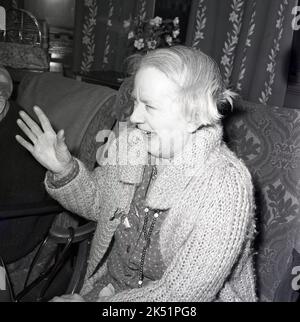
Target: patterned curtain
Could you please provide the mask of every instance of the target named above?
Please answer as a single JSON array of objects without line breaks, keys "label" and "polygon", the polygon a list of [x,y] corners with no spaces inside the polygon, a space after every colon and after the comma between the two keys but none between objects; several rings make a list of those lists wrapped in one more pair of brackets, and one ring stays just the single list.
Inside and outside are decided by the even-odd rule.
[{"label": "patterned curtain", "polygon": [[120,72],[124,71],[124,60],[128,54],[128,49],[127,45],[128,37],[124,24],[129,19],[138,16],[148,18],[153,16],[155,0],[103,0],[99,1],[95,0],[76,0],[75,29],[75,45],[73,70],[76,72],[86,72],[98,70],[111,70]]},{"label": "patterned curtain", "polygon": [[294,17],[292,13],[293,9],[297,4],[297,0],[193,0],[187,36],[187,44],[201,50],[214,58],[219,65],[226,84],[236,90],[244,99],[255,102],[270,105],[283,106],[285,98],[293,36],[292,22]]}]

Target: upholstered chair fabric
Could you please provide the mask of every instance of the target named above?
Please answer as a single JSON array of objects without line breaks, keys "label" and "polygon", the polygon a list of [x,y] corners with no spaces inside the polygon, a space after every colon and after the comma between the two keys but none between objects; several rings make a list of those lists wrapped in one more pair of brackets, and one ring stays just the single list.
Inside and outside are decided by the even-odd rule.
[{"label": "upholstered chair fabric", "polygon": [[256,193],[257,219],[257,228],[258,232],[255,245],[257,252],[256,260],[258,292],[261,301],[273,301],[275,292],[284,276],[292,259],[293,248],[300,250],[300,110],[265,106],[243,101],[235,103],[234,110],[224,121],[226,137],[229,145],[240,158],[244,160],[252,175]]}]

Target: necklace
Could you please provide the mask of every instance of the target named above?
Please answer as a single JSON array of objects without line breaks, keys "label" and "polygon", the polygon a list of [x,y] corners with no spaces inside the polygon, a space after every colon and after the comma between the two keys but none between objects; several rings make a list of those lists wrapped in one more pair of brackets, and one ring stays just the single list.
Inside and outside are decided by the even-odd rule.
[{"label": "necklace", "polygon": [[[144,263],[147,251],[150,245],[151,236],[157,219],[160,213],[156,212],[155,212],[148,233],[147,230],[147,226],[149,219],[149,215],[150,209],[146,207],[144,210],[145,215],[144,222],[142,230],[145,240],[145,246],[143,247],[140,264],[139,272],[139,276],[138,287],[141,288],[143,284],[144,276],[143,267],[144,269]],[[156,178],[157,174],[157,170],[156,165],[152,166],[151,178],[148,184],[146,191],[145,196],[147,196],[151,181]]]},{"label": "necklace", "polygon": [[144,210],[145,214],[145,218],[143,227],[142,230],[143,235],[144,233],[145,242],[145,246],[143,247],[140,265],[138,287],[141,288],[143,284],[144,276],[143,270],[144,266],[144,263],[147,251],[150,245],[151,236],[157,219],[159,216],[159,212],[155,212],[153,216],[152,222],[150,226],[148,233],[147,230],[147,226],[149,219],[149,212],[150,212],[149,208],[145,208]]}]

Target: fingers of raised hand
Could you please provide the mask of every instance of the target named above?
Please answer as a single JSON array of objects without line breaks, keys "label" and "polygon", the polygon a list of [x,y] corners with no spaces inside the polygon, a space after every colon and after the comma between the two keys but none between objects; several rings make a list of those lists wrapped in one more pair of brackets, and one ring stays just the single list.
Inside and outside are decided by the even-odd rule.
[{"label": "fingers of raised hand", "polygon": [[34,134],[20,118],[19,120],[18,118],[17,123],[20,128],[35,145],[37,138]]},{"label": "fingers of raised hand", "polygon": [[57,137],[57,146],[61,152],[65,152],[68,151],[68,148],[65,142],[65,139],[64,130],[62,130],[58,132]]},{"label": "fingers of raised hand", "polygon": [[34,121],[24,112],[22,111],[18,114],[20,114],[20,116],[27,126],[32,133],[37,137],[39,137],[43,133],[40,128],[35,121]]},{"label": "fingers of raised hand", "polygon": [[26,149],[31,153],[33,153],[34,147],[24,139],[21,136],[17,135],[16,138],[17,141]]},{"label": "fingers of raised hand", "polygon": [[43,111],[37,106],[35,106],[34,109],[34,111],[38,118],[44,131],[46,132],[47,131],[53,132],[53,129],[49,120]]}]

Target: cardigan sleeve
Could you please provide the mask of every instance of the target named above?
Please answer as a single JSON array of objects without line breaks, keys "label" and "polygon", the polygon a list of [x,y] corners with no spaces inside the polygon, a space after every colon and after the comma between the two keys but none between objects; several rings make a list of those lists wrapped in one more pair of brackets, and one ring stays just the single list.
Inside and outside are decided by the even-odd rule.
[{"label": "cardigan sleeve", "polygon": [[47,171],[46,176],[46,181],[49,187],[54,188],[59,188],[65,185],[70,182],[78,175],[79,171],[79,165],[77,161],[73,157],[72,163],[72,167],[70,171],[65,175],[61,176],[57,176],[57,175],[50,171]]},{"label": "cardigan sleeve", "polygon": [[49,174],[46,175],[45,186],[48,193],[66,209],[87,219],[97,221],[99,214],[99,210],[106,201],[104,198],[111,198],[113,190],[117,196],[120,188],[119,183],[121,179],[129,184],[133,184],[139,182],[147,156],[147,152],[145,148],[145,140],[139,130],[131,129],[130,130],[122,132],[118,138],[112,140],[111,144],[107,147],[108,151],[108,158],[104,160],[100,160],[101,166],[99,166],[92,171],[87,170],[83,163],[79,160],[75,158],[75,169],[70,174],[71,178],[61,178],[62,184],[53,185],[49,179]]},{"label": "cardigan sleeve", "polygon": [[102,167],[98,167],[92,172],[88,170],[80,160],[74,159],[77,164],[76,176],[72,178],[72,180],[68,181],[63,185],[53,186],[47,175],[45,181],[45,186],[47,191],[53,199],[57,200],[64,208],[87,219],[96,221],[102,201],[101,200],[101,193],[104,188],[105,182],[108,182],[107,178],[109,170],[107,166]]},{"label": "cardigan sleeve", "polygon": [[217,180],[211,180],[215,182],[210,190],[206,205],[200,204],[197,210],[197,223],[187,239],[173,259],[160,280],[150,283],[144,287],[119,293],[112,297],[109,301],[155,301],[167,302],[172,301],[199,301],[203,302],[214,300],[223,286],[239,256],[247,234],[247,226],[252,208],[252,199],[248,189],[243,183],[237,171],[229,171]]}]

